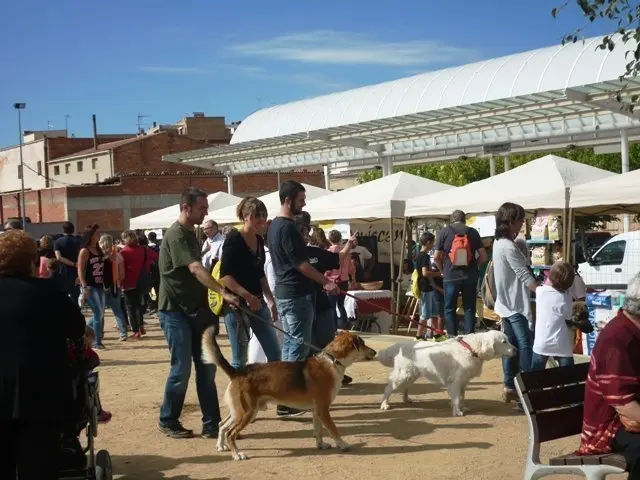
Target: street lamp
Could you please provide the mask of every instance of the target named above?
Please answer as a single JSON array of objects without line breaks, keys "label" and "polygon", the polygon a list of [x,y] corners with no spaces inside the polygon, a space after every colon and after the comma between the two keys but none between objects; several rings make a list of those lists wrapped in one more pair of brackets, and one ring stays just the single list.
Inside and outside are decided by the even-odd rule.
[{"label": "street lamp", "polygon": [[21,187],[21,207],[22,227],[26,232],[26,208],[25,193],[24,176],[23,147],[23,135],[21,123],[21,110],[26,108],[26,103],[14,103],[13,107],[17,110],[18,114],[19,140],[20,167]]}]

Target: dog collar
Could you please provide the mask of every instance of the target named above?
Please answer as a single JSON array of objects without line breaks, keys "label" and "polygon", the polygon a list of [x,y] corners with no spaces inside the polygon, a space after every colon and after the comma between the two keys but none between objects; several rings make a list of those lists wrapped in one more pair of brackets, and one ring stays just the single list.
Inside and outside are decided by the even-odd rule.
[{"label": "dog collar", "polygon": [[338,360],[334,357],[328,353],[324,351],[320,352],[330,359],[333,364],[344,369],[346,369],[346,367]]},{"label": "dog collar", "polygon": [[457,339],[461,346],[463,347],[470,352],[472,356],[477,358],[478,356],[478,354],[477,353],[473,351],[472,347],[465,341],[461,338],[459,338]]}]

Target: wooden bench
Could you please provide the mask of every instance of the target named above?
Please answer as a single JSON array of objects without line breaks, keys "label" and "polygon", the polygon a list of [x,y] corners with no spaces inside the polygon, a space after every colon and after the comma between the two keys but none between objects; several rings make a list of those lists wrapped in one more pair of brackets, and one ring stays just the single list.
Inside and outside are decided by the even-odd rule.
[{"label": "wooden bench", "polygon": [[626,466],[624,456],[617,454],[582,456],[572,454],[551,458],[549,464],[542,464],[540,460],[540,444],[546,442],[580,434],[582,430],[583,406],[585,387],[589,364],[583,363],[574,366],[555,368],[518,374],[516,378],[516,388],[528,420],[530,433],[524,480],[535,480],[552,474],[582,475],[589,480],[600,480],[611,474],[624,473]]}]

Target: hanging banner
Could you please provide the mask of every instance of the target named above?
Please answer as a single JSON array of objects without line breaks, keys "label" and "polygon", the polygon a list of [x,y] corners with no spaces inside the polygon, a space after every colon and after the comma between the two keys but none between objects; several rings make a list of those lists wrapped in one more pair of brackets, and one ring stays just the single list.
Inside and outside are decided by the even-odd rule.
[{"label": "hanging banner", "polygon": [[495,230],[496,226],[495,221],[495,215],[490,215],[488,216],[471,216],[467,217],[466,225],[470,227],[474,228],[479,232],[481,237],[493,237],[495,234]]},{"label": "hanging banner", "polygon": [[359,219],[341,220],[322,222],[318,226],[324,230],[327,235],[332,230],[337,230],[341,233],[343,240],[348,239],[352,232],[357,232],[358,236],[373,236],[377,238],[378,252],[378,263],[390,263],[390,245],[393,237],[394,247],[394,257],[396,265],[399,264],[402,246],[404,221],[403,219],[394,219],[393,226],[394,232],[389,231],[390,225],[388,220],[378,219],[370,221]]}]

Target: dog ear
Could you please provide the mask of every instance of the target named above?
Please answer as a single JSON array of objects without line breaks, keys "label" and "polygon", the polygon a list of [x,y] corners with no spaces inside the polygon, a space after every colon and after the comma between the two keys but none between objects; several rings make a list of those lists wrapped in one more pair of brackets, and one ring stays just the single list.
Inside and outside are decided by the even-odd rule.
[{"label": "dog ear", "polygon": [[364,342],[359,336],[353,335],[351,339],[352,345],[354,349],[359,350],[361,349],[364,344]]}]

